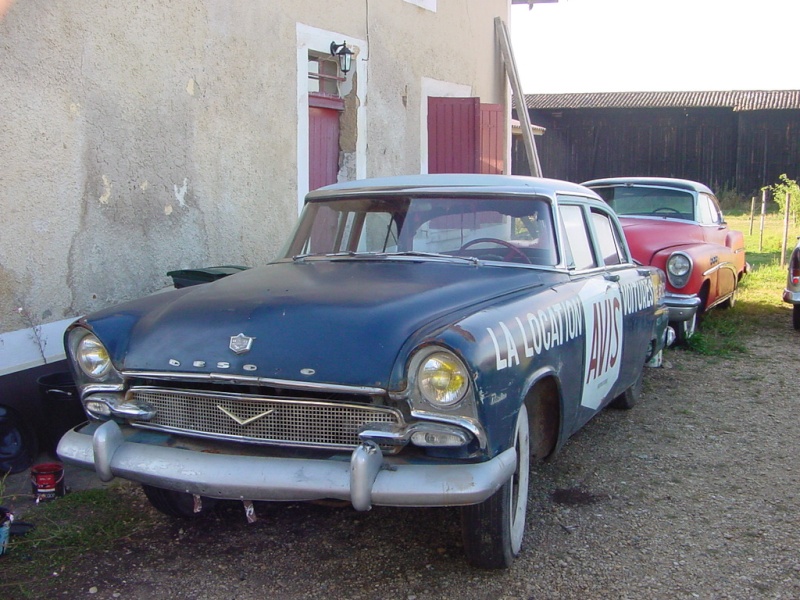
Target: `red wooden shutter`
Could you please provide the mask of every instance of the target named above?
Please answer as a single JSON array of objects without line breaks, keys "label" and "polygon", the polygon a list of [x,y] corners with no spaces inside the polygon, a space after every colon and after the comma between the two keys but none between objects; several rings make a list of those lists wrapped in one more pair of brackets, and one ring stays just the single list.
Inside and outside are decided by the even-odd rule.
[{"label": "red wooden shutter", "polygon": [[496,174],[504,172],[505,156],[504,116],[502,104],[481,104],[478,98],[428,97],[428,173],[473,173]]},{"label": "red wooden shutter", "polygon": [[428,173],[479,173],[480,124],[480,103],[479,98],[428,97]]},{"label": "red wooden shutter", "polygon": [[499,104],[480,104],[480,157],[479,172],[485,174],[502,174],[504,170],[505,152],[505,139],[503,125],[503,107]]}]

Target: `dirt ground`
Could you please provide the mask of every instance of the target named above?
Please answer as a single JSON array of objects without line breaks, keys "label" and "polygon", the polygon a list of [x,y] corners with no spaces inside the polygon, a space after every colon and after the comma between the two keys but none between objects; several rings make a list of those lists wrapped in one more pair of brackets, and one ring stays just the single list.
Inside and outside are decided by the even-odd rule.
[{"label": "dirt ground", "polygon": [[[136,534],[112,550],[87,556],[43,582],[42,597],[249,599],[261,598],[524,599],[645,599],[656,598],[771,599],[800,597],[800,428],[797,423],[797,370],[800,365],[800,336],[791,329],[788,310],[779,320],[762,323],[758,332],[743,339],[749,352],[725,358],[704,356],[683,350],[668,351],[664,368],[647,370],[643,400],[631,411],[605,410],[556,456],[533,473],[526,538],[514,567],[501,573],[473,570],[463,561],[457,509],[375,509],[365,514],[340,506],[257,504],[258,522],[248,525],[240,506],[231,504],[204,522],[176,522],[160,516],[153,527]],[[150,511],[138,489],[130,487],[130,500]]]}]

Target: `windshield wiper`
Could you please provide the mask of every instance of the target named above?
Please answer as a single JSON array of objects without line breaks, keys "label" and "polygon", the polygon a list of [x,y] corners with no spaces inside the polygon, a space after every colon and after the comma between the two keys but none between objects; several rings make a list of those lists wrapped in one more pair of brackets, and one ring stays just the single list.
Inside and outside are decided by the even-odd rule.
[{"label": "windshield wiper", "polygon": [[309,253],[297,255],[291,258],[295,261],[303,261],[311,256],[319,259],[340,258],[373,259],[388,259],[394,257],[414,257],[444,259],[450,261],[467,262],[474,265],[481,264],[478,258],[467,256],[468,257],[447,254],[428,252],[414,251],[392,252],[364,252],[347,251],[342,252],[323,254]]},{"label": "windshield wiper", "polygon": [[321,259],[345,257],[355,257],[365,255],[374,257],[375,253],[360,253],[351,251],[321,254],[317,253],[307,253],[293,256],[292,261],[302,261],[309,257],[313,257]]},{"label": "windshield wiper", "polygon": [[449,260],[464,261],[476,265],[480,264],[480,260],[475,257],[469,256],[462,256],[439,253],[416,251],[405,251],[399,252],[385,254],[386,257],[399,256],[419,257],[426,258],[436,258]]}]

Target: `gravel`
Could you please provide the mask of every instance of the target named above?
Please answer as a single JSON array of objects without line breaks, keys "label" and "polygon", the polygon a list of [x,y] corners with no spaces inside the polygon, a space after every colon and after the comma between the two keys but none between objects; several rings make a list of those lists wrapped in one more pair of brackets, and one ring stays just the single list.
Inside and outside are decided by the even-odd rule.
[{"label": "gravel", "polygon": [[[643,399],[632,411],[606,410],[579,432],[557,456],[537,468],[533,475],[526,536],[521,554],[510,570],[494,572],[471,569],[462,558],[458,510],[375,508],[361,514],[344,505],[256,504],[257,523],[247,525],[240,505],[225,506],[209,520],[188,523],[159,518],[154,529],[135,533],[113,550],[88,556],[51,578],[49,596],[135,599],[166,598],[288,598],[497,599],[800,598],[800,507],[796,384],[799,361],[798,337],[784,312],[777,323],[765,324],[761,331],[743,339],[748,353],[725,358],[709,357],[682,350],[669,350],[663,368],[647,370]],[[130,487],[131,501],[150,511],[137,487]]]}]

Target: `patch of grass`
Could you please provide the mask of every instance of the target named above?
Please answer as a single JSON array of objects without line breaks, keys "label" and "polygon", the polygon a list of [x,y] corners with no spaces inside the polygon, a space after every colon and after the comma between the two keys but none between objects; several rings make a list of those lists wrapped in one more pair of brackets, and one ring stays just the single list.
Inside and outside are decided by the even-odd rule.
[{"label": "patch of grass", "polygon": [[[769,335],[786,330],[790,327],[790,306],[781,300],[786,278],[786,266],[780,267],[780,257],[784,223],[782,217],[776,214],[767,214],[764,223],[764,231],[760,232],[760,215],[755,215],[751,234],[749,214],[727,217],[730,228],[744,233],[747,261],[751,266],[751,272],[744,277],[740,285],[736,306],[729,310],[715,309],[705,315],[698,333],[690,339],[688,346],[690,350],[709,356],[728,356],[738,353],[747,353],[747,347],[742,341],[743,336],[757,331]],[[793,247],[800,229],[795,225],[789,229],[787,255]]]},{"label": "patch of grass", "polygon": [[62,571],[71,563],[87,553],[109,549],[132,534],[151,527],[156,523],[154,512],[146,508],[140,499],[133,497],[130,487],[117,486],[108,488],[78,491],[53,501],[35,506],[25,514],[24,521],[33,523],[35,528],[23,536],[11,536],[8,553],[1,558],[3,577],[0,583],[0,597],[24,597],[37,595],[35,591],[43,585],[47,575]]}]

